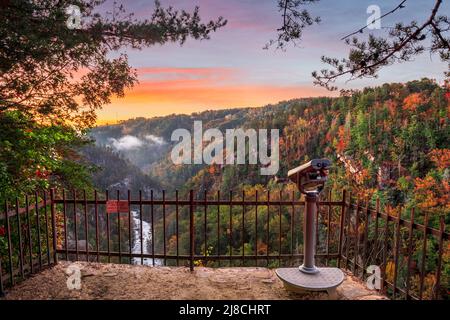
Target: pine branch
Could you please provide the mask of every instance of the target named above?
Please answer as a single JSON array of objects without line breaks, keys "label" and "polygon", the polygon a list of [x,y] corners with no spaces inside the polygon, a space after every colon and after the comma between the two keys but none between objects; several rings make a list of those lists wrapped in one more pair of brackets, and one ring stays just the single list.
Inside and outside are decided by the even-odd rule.
[{"label": "pine branch", "polygon": [[[408,0],[403,0],[399,5],[392,10],[383,15],[378,18],[373,20],[371,24],[372,24],[395,12],[400,9],[404,8],[405,7],[404,3]],[[363,32],[370,24],[367,24],[367,25],[352,33],[340,39],[340,40],[344,40],[351,37],[352,36]]]}]

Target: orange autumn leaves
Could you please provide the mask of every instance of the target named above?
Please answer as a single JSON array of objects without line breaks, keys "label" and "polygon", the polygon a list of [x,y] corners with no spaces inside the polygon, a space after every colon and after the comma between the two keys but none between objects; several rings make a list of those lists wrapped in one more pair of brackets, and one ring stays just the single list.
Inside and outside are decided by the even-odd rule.
[{"label": "orange autumn leaves", "polygon": [[423,178],[417,178],[414,180],[415,188],[415,197],[419,207],[434,213],[447,214],[450,212],[450,185],[448,175],[449,174],[444,172],[450,167],[450,149],[435,149],[430,152],[430,158],[433,162],[438,170],[436,174],[429,174]]},{"label": "orange autumn leaves", "polygon": [[404,99],[403,104],[403,110],[408,111],[416,111],[419,106],[427,102],[425,97],[420,93],[412,93]]},{"label": "orange autumn leaves", "polygon": [[440,170],[444,170],[450,167],[450,150],[448,149],[435,149],[430,152],[430,158],[434,163],[436,167]]},{"label": "orange autumn leaves", "polygon": [[412,93],[402,100],[402,104],[401,101],[397,101],[394,99],[390,99],[385,102],[385,106],[387,109],[391,117],[397,117],[400,110],[408,112],[415,112],[419,106],[427,103],[428,101],[424,95],[420,93]]},{"label": "orange autumn leaves", "polygon": [[[427,95],[423,93],[412,93],[403,100],[402,109],[407,112],[411,112],[415,113],[419,110],[419,114],[426,117],[437,116],[437,115],[432,113],[434,108],[430,108],[430,102],[432,102],[434,98]],[[441,114],[439,115],[441,124],[445,122],[445,116],[450,117],[450,93],[448,90],[445,94],[445,98],[447,101],[447,112],[446,116]],[[396,112],[392,109],[395,109],[395,103],[391,101],[388,105],[389,110],[391,115],[395,115]],[[418,109],[422,106],[422,110]]]},{"label": "orange autumn leaves", "polygon": [[[423,178],[416,177],[413,181],[414,191],[413,196],[418,208],[431,214],[440,215],[445,215],[450,213],[450,184],[447,170],[450,166],[450,149],[434,149],[429,154],[430,159],[434,163],[436,170],[432,171]],[[402,206],[396,206],[386,205],[385,210],[389,216],[398,217],[405,208]],[[407,177],[408,181],[412,179],[411,177]]]},{"label": "orange autumn leaves", "polygon": [[415,185],[416,199],[420,208],[427,210],[431,212],[448,214],[450,211],[450,201],[449,203],[450,186],[448,180],[439,181],[439,180],[432,176],[426,176],[424,179],[418,178],[415,179]]},{"label": "orange autumn leaves", "polygon": [[338,139],[336,147],[337,152],[340,153],[341,153],[347,148],[350,141],[350,131],[343,125],[341,125],[338,129]]}]

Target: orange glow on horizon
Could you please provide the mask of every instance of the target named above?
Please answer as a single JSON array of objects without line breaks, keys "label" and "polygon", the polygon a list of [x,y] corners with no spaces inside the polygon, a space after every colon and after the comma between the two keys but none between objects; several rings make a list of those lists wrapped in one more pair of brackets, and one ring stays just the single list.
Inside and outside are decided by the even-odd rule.
[{"label": "orange glow on horizon", "polygon": [[126,93],[125,98],[113,98],[111,103],[98,112],[98,124],[115,123],[120,120],[138,117],[148,117],[163,116],[171,114],[189,114],[202,111],[244,107],[259,107],[289,99],[324,96],[336,96],[325,89],[311,86],[283,86],[266,84],[247,84],[239,85],[240,71],[224,68],[142,68],[138,70],[140,83]]}]

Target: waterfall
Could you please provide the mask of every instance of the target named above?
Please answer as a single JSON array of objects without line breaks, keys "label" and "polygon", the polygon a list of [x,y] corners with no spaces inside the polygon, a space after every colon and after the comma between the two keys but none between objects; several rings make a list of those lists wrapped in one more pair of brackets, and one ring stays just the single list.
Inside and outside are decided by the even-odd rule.
[{"label": "waterfall", "polygon": [[[141,226],[140,215],[139,210],[131,211],[132,216],[133,240],[132,252],[135,254],[141,254],[141,245],[143,254],[151,254],[151,244],[152,240],[151,223],[146,221],[142,220],[142,245],[141,242],[141,238],[140,234]],[[143,258],[143,265],[152,265],[159,266],[163,265],[163,259]],[[133,264],[141,264],[141,257],[135,257],[131,260]]]}]

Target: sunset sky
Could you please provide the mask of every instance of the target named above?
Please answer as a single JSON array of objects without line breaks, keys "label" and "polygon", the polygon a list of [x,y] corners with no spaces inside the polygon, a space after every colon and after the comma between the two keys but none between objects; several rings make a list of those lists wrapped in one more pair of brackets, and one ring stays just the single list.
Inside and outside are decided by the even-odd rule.
[{"label": "sunset sky", "polygon": [[[202,19],[213,19],[221,15],[228,20],[228,24],[212,35],[210,40],[204,41],[189,40],[182,46],[175,44],[151,47],[141,51],[128,49],[124,51],[128,54],[130,63],[138,71],[139,83],[133,89],[128,91],[125,98],[115,99],[98,113],[100,123],[110,122],[137,117],[148,117],[178,113],[189,113],[210,109],[219,109],[237,107],[255,107],[293,98],[329,95],[337,95],[312,85],[311,72],[325,67],[319,62],[322,55],[341,58],[347,56],[348,48],[339,38],[365,25],[369,16],[366,12],[368,5],[379,5],[383,14],[398,5],[398,0],[341,1],[323,0],[318,3],[307,6],[311,13],[322,18],[321,24],[306,29],[301,47],[289,47],[285,52],[273,48],[263,51],[263,46],[271,39],[276,38],[276,29],[280,27],[281,19],[276,0],[160,0],[164,7],[171,5],[178,9],[192,10],[198,4]],[[345,83],[345,78],[336,84],[341,88],[359,88],[390,82],[401,82],[428,77],[443,81],[443,71],[449,67],[436,57],[424,54],[413,61],[385,68],[379,75],[379,79],[366,79]],[[381,20],[382,27],[388,27],[399,21],[407,22],[416,19],[421,22],[429,15],[434,2],[427,0],[408,0],[405,8]],[[153,0],[121,1],[129,12],[134,12],[136,17],[143,19],[150,16],[154,7]],[[450,12],[450,2],[445,2],[441,9],[442,14]],[[113,0],[104,3],[104,10],[112,8]],[[375,31],[382,34],[385,30]]]}]

